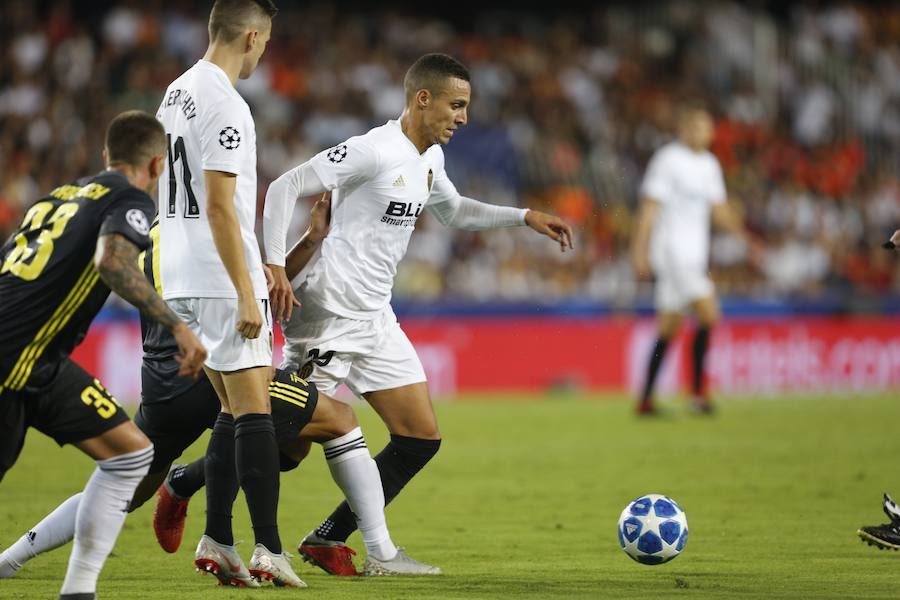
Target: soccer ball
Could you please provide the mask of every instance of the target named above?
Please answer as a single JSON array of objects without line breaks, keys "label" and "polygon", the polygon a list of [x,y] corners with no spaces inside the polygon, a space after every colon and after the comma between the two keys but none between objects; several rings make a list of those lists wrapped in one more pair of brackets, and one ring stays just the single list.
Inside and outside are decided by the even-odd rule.
[{"label": "soccer ball", "polygon": [[654,565],[665,563],[677,557],[684,548],[688,535],[688,526],[685,513],[677,503],[667,496],[656,494],[648,494],[638,498],[629,504],[622,512],[618,522],[618,539],[622,548],[632,559],[643,564]]}]

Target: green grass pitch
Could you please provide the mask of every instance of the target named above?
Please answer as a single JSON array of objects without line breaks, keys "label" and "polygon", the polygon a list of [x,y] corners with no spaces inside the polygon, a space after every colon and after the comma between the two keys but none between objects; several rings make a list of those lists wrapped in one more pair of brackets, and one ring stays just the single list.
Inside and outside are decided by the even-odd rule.
[{"label": "green grass pitch", "polygon": [[[437,458],[387,510],[393,538],[415,557],[444,568],[445,576],[423,579],[345,579],[329,577],[295,558],[295,566],[311,588],[307,590],[242,590],[217,588],[214,579],[192,571],[193,548],[202,531],[203,498],[194,499],[183,546],[176,555],[162,553],[151,532],[152,503],[130,516],[100,579],[100,599],[204,599],[305,596],[321,599],[378,599],[697,598],[900,598],[900,555],[863,545],[854,534],[859,525],[883,522],[879,504],[882,490],[900,494],[900,403],[895,396],[724,401],[716,418],[691,417],[674,405],[669,419],[637,420],[625,400],[571,395],[514,402],[479,398],[437,406],[445,442]],[[36,432],[31,432],[21,459],[0,486],[0,546],[7,546],[52,508],[83,485],[93,466],[74,449],[60,449]],[[618,547],[614,528],[620,511],[632,498],[653,491],[673,496],[686,510],[691,534],[683,555],[667,565],[648,567],[632,562]],[[281,533],[288,550],[329,512],[340,496],[316,447],[304,466],[283,478],[280,512]],[[1,599],[54,599],[59,590],[70,545],[29,562],[14,580],[0,581]],[[367,407],[358,410],[371,447],[376,451],[386,442],[386,432]],[[238,498],[235,539],[243,539],[242,554],[249,558],[253,540],[242,498]],[[187,454],[192,459],[203,450],[198,443]],[[350,544],[363,549],[357,533]]]}]

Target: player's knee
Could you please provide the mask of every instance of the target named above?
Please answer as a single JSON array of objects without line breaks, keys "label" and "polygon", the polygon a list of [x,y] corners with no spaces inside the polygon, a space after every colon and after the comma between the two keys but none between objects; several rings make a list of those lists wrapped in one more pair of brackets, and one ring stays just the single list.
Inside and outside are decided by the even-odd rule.
[{"label": "player's knee", "polygon": [[350,432],[354,429],[359,426],[355,413],[352,408],[348,405],[338,401],[333,401],[333,410],[334,414],[333,421],[336,435],[344,435]]},{"label": "player's knee", "polygon": [[303,430],[304,436],[315,441],[327,441],[347,434],[359,426],[355,413],[351,407],[344,403],[333,399],[327,396],[320,394],[310,427]]}]

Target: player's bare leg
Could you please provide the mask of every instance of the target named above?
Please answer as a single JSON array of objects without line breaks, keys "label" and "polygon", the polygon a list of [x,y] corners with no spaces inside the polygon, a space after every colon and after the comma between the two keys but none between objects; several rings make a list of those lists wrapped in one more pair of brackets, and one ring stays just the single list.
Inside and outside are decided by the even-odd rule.
[{"label": "player's bare leg", "polygon": [[698,320],[698,327],[692,342],[692,395],[691,406],[694,411],[700,414],[711,414],[713,409],[705,379],[704,370],[710,334],[712,330],[721,318],[721,311],[718,300],[714,294],[691,303],[691,307]]},{"label": "player's bare leg", "polygon": [[652,415],[657,413],[653,400],[653,395],[657,376],[662,365],[670,342],[676,335],[681,325],[683,318],[682,313],[665,311],[658,314],[658,336],[648,361],[647,373],[644,386],[637,409],[638,415]]},{"label": "player's bare leg", "polygon": [[426,382],[422,382],[392,389],[365,393],[364,397],[379,415],[388,428],[391,434],[428,440],[440,440],[441,436]]},{"label": "player's bare leg", "polygon": [[110,430],[99,436],[75,443],[76,447],[96,461],[105,460],[146,449],[152,446],[149,440],[130,420]]}]

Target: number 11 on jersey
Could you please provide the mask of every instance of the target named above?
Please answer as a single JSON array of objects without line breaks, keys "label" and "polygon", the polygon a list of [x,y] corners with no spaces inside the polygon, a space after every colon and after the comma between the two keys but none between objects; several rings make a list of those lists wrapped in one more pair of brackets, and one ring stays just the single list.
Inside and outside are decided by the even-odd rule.
[{"label": "number 11 on jersey", "polygon": [[199,218],[199,206],[191,185],[192,176],[188,162],[183,137],[179,136],[173,146],[171,134],[167,134],[168,146],[167,150],[169,174],[168,178],[169,190],[166,214],[168,218],[176,217],[176,206],[178,195],[178,187],[175,172],[175,163],[180,161],[183,185],[185,190],[186,200],[183,213],[184,218]]}]

